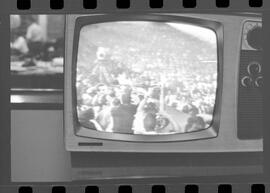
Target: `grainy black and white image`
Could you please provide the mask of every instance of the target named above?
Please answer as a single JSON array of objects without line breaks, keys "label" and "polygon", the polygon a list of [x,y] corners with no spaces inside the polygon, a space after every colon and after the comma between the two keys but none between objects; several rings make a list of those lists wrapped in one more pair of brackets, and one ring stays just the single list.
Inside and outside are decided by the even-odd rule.
[{"label": "grainy black and white image", "polygon": [[12,80],[11,87],[14,89],[28,88],[26,89],[63,89],[63,74],[64,40],[64,15],[10,15],[10,46],[11,56],[10,58],[11,62],[10,67]]},{"label": "grainy black and white image", "polygon": [[[6,117],[10,123],[9,128],[3,135],[10,140],[10,174],[12,182],[69,182],[98,180],[133,180],[137,179],[143,182],[148,179],[169,178],[189,179],[194,178],[200,179],[224,177],[254,175],[263,173],[264,146],[263,119],[263,74],[265,66],[263,62],[262,17],[256,13],[160,13],[157,9],[157,13],[113,13],[52,15],[32,14],[10,15],[7,22],[10,26],[8,30],[9,35],[6,43],[9,53],[6,62],[10,67],[6,81],[10,80],[10,114]],[[135,192],[142,190],[134,188]]]},{"label": "grainy black and white image", "polygon": [[125,21],[121,22],[106,22],[82,27],[80,32],[77,61],[77,74],[76,78],[77,98],[77,110],[80,123],[87,128],[105,132],[132,134],[155,135],[193,132],[208,128],[212,121],[216,98],[218,65],[217,60],[217,40],[215,32],[211,29],[183,23],[176,23],[132,21]]}]

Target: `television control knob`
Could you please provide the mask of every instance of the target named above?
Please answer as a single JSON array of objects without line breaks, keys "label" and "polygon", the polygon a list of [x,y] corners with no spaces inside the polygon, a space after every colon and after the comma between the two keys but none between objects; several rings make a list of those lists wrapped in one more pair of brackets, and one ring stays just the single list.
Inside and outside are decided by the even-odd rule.
[{"label": "television control knob", "polygon": [[243,87],[251,87],[252,85],[252,78],[249,77],[249,76],[245,76],[241,79],[241,83]]},{"label": "television control knob", "polygon": [[262,27],[258,25],[256,26],[255,26],[251,29],[249,30],[251,31],[248,31],[246,39],[248,44],[249,44],[249,46],[257,50],[263,49],[262,48],[262,43],[263,45],[262,38],[263,40],[262,35],[263,35],[262,32]]},{"label": "television control knob", "polygon": [[247,72],[248,70],[249,75],[255,75],[261,73],[261,64],[257,62],[253,62],[249,63],[247,67]]},{"label": "television control knob", "polygon": [[262,87],[263,83],[263,78],[264,77],[260,76],[256,78],[255,82],[255,86],[258,87]]}]

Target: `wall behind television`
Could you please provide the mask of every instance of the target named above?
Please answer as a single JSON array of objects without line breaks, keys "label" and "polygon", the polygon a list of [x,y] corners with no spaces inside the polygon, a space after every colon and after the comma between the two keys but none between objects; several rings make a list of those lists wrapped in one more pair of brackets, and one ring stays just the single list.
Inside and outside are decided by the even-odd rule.
[{"label": "wall behind television", "polygon": [[71,177],[71,168],[70,153],[65,150],[63,132],[63,112],[60,110],[12,110],[11,113],[11,175],[12,181],[21,182],[29,181],[44,182],[65,181],[69,181]]}]

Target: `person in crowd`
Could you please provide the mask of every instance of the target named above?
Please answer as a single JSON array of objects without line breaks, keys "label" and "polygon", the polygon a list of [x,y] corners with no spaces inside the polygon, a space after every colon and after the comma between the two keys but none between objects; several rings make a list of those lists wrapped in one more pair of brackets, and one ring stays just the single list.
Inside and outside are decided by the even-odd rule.
[{"label": "person in crowd", "polygon": [[93,109],[91,108],[90,108],[84,111],[79,112],[78,116],[79,118],[79,120],[82,124],[87,126],[87,128],[91,128],[94,129],[95,127],[95,125],[90,121],[93,120],[95,116],[94,113]]},{"label": "person in crowd", "polygon": [[131,103],[131,99],[129,94],[124,93],[124,94],[121,95],[121,104],[115,105],[111,108],[111,114],[112,120],[111,129],[113,132],[120,133],[132,134],[133,132],[132,128],[133,124],[134,116],[136,112],[136,106],[132,104]]},{"label": "person in crowd", "polygon": [[143,121],[144,128],[147,134],[156,134],[156,133],[155,129],[157,124],[156,115],[157,114],[149,112],[147,113],[146,113],[144,118]]},{"label": "person in crowd", "polygon": [[[208,124],[208,120],[212,120],[213,109],[215,104],[216,78],[211,78],[207,73],[200,69],[186,69],[177,72],[177,76],[174,76],[174,73],[167,73],[160,70],[151,70],[147,69],[140,73],[126,73],[123,81],[116,85],[106,78],[106,73],[110,75],[110,66],[114,63],[110,61],[110,57],[106,56],[107,52],[105,51],[105,56],[97,56],[98,60],[91,76],[83,71],[80,73],[84,75],[80,79],[78,85],[83,86],[80,92],[87,93],[93,87],[95,91],[91,97],[91,103],[86,104],[93,108],[96,115],[96,119],[106,131],[141,134],[154,134],[177,133],[191,132],[206,128]],[[164,91],[164,108],[160,108],[161,98],[160,100],[161,92],[160,87],[156,86],[160,83],[160,76],[167,76],[168,76],[163,87]],[[102,84],[97,84],[90,81],[94,74],[100,75],[97,82]],[[116,73],[121,70],[116,70],[114,75],[116,80],[121,74]],[[120,64],[117,68],[121,68]]]},{"label": "person in crowd", "polygon": [[149,94],[151,95],[146,95],[145,97],[140,103],[137,109],[137,113],[136,113],[133,127],[134,133],[142,134],[143,133],[147,133],[151,134],[153,131],[155,134],[155,128],[157,123],[156,120],[156,116],[158,112],[158,110],[157,103],[153,103],[156,102],[157,99],[154,100],[154,102],[152,96],[153,97],[157,97],[156,95],[157,93],[151,91]]},{"label": "person in crowd", "polygon": [[121,104],[119,99],[118,98],[114,98],[111,102],[110,106],[106,106],[101,110],[98,112],[96,119],[97,121],[103,129],[105,131],[112,131],[112,126],[113,122],[112,124],[111,113],[111,109],[116,108]]},{"label": "person in crowd", "polygon": [[199,112],[197,107],[193,106],[193,107],[190,111],[190,115],[191,115],[187,122],[187,124],[185,128],[186,130],[186,132],[190,132],[197,131],[203,129],[205,129],[205,125],[206,125],[202,117],[198,116],[198,112]]},{"label": "person in crowd", "polygon": [[28,43],[29,49],[30,54],[36,57],[36,56],[42,52],[42,48],[45,41],[45,36],[43,28],[40,26],[34,18],[30,19],[32,20],[28,20],[29,26],[28,26],[26,34],[26,38]]},{"label": "person in crowd", "polygon": [[96,79],[100,81],[97,82],[102,83],[107,85],[111,85],[114,81],[114,79],[111,72],[112,72],[113,66],[112,60],[110,58],[110,53],[109,55],[110,50],[107,48],[99,47],[96,53],[96,58],[97,58],[94,62],[94,67],[92,72],[91,75],[92,76],[96,77]]},{"label": "person in crowd", "polygon": [[166,128],[171,125],[170,124],[169,115],[168,117],[164,116],[164,113],[163,115],[159,114],[156,117],[156,127],[155,129],[157,133],[169,133],[171,131],[172,127],[169,128],[169,130],[167,129]]}]

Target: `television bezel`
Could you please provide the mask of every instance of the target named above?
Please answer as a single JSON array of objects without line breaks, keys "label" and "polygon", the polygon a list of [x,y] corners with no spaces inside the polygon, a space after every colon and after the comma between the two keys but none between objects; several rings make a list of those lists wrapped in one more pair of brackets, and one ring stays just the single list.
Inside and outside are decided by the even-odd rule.
[{"label": "television bezel", "polygon": [[[187,141],[214,138],[218,136],[219,126],[220,120],[222,95],[223,77],[222,75],[223,71],[223,28],[221,23],[216,21],[185,16],[160,15],[152,14],[145,14],[141,15],[135,14],[134,15],[128,14],[105,14],[107,15],[81,16],[76,18],[74,31],[73,44],[72,67],[71,81],[72,83],[72,112],[73,116],[74,136],[97,139],[108,140],[132,142],[146,143],[161,142],[166,142]],[[212,30],[216,34],[217,42],[217,82],[215,106],[214,109],[212,123],[208,128],[202,130],[186,133],[181,133],[161,135],[145,135],[102,132],[96,130],[83,127],[78,120],[77,109],[77,100],[76,77],[77,61],[80,33],[82,28],[87,25],[110,22],[120,22],[123,21],[139,21],[162,22],[175,22],[194,25]]]}]

